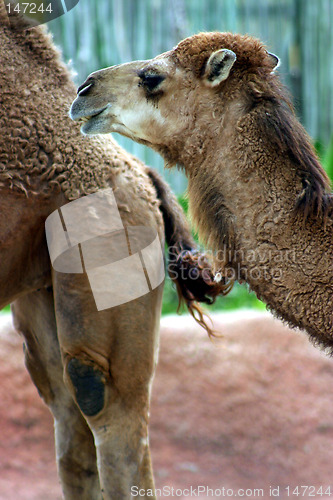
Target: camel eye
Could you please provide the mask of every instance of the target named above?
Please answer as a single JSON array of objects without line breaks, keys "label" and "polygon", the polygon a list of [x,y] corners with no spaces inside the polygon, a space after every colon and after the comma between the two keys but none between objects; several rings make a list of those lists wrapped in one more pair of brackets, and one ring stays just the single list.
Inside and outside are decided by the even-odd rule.
[{"label": "camel eye", "polygon": [[156,73],[150,73],[142,71],[141,70],[138,74],[138,75],[140,79],[139,86],[142,86],[150,93],[155,91],[159,85],[165,78],[164,76]]}]

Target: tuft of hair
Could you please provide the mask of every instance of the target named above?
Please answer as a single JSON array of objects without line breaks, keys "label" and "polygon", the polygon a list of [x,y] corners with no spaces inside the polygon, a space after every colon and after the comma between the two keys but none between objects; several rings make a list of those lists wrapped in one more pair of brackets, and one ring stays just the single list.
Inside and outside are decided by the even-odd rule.
[{"label": "tuft of hair", "polygon": [[157,196],[160,201],[160,209],[162,213],[164,222],[166,239],[168,246],[168,272],[171,279],[175,284],[179,301],[178,312],[184,302],[188,310],[194,318],[207,332],[209,336],[215,336],[213,329],[208,325],[205,317],[209,317],[200,306],[198,302],[209,304],[214,303],[217,296],[227,294],[231,290],[233,283],[222,278],[219,282],[215,281],[212,266],[205,254],[199,252],[189,229],[186,217],[174,194],[163,178],[154,169],[148,169],[147,172],[156,190]]},{"label": "tuft of hair", "polygon": [[178,312],[184,302],[188,310],[192,316],[207,332],[210,338],[217,336],[213,329],[208,325],[205,317],[210,320],[209,316],[200,306],[198,302],[209,304],[213,304],[218,296],[223,296],[228,294],[231,290],[233,286],[233,282],[223,277],[217,282],[210,263],[206,254],[200,252],[195,249],[180,249],[176,252],[174,246],[169,254],[169,261],[168,270],[171,280],[175,283],[179,301]]},{"label": "tuft of hair", "polygon": [[297,119],[292,105],[283,88],[280,84],[280,88],[276,87],[275,93],[268,97],[272,104],[272,112],[267,113],[261,118],[259,126],[263,133],[280,153],[286,153],[295,166],[302,183],[303,189],[298,195],[295,208],[297,212],[302,211],[304,222],[310,217],[327,216],[330,203],[329,194],[331,188],[330,184],[330,180],[326,172],[321,165],[313,146],[310,138],[304,128]]},{"label": "tuft of hair", "polygon": [[220,49],[226,49],[231,50],[235,53],[237,58],[233,67],[233,72],[246,72],[250,70],[259,73],[266,70],[267,74],[272,72],[272,61],[263,43],[258,39],[250,36],[231,33],[229,32],[203,32],[187,38],[179,43],[172,51],[171,57],[175,60],[176,64],[186,69],[190,69],[199,78],[203,73],[207,61],[212,53]]}]

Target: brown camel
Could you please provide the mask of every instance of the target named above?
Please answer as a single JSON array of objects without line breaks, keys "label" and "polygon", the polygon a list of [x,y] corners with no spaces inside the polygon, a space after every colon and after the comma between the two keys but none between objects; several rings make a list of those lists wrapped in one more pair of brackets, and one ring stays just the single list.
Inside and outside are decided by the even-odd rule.
[{"label": "brown camel", "polygon": [[333,282],[333,198],[329,191],[329,179],[319,163],[305,131],[296,118],[285,91],[275,71],[279,61],[275,55],[269,53],[260,41],[251,37],[225,33],[202,33],[183,40],[172,50],[150,60],[133,62],[94,72],[78,90],[78,95],[71,108],[71,119],[84,121],[81,131],[86,135],[113,132],[118,132],[155,149],[165,158],[167,166],[180,165],[188,176],[188,192],[191,215],[201,237],[214,252],[219,277],[225,275],[247,282],[272,311],[291,325],[306,330],[315,342],[333,350],[333,309],[332,304]]},{"label": "brown camel", "polygon": [[45,220],[52,213],[72,201],[103,189],[112,188],[124,227],[145,226],[155,229],[163,245],[164,237],[172,248],[172,270],[177,270],[184,260],[185,270],[196,269],[198,278],[192,290],[191,281],[182,282],[181,277],[173,276],[192,313],[196,312],[195,299],[199,282],[198,299],[207,301],[221,291],[212,281],[213,273],[200,272],[206,262],[197,254],[184,216],[174,196],[161,178],[123,150],[110,138],[84,139],[68,118],[69,106],[75,95],[75,89],[67,69],[43,28],[33,28],[14,15],[9,20],[4,9],[4,4],[0,2],[0,64],[0,116],[1,132],[0,165],[0,238],[1,244],[0,289],[0,309],[11,302],[16,329],[23,335],[26,364],[35,385],[54,416],[57,465],[65,500],[129,499],[131,486],[136,485],[147,490],[153,486],[148,439],[148,421],[150,388],[157,359],[159,323],[163,284],[136,299],[116,307],[97,311],[86,273],[64,273],[51,268],[45,235]]}]

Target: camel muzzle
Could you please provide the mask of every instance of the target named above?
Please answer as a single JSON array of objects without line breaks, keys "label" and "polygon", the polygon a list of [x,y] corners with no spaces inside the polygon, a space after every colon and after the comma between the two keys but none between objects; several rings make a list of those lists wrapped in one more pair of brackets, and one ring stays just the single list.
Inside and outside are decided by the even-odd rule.
[{"label": "camel muzzle", "polygon": [[105,106],[100,109],[97,109],[94,107],[89,106],[85,100],[80,99],[81,96],[78,96],[73,102],[70,109],[69,113],[70,117],[73,121],[87,121],[98,116],[104,112],[109,106]]}]

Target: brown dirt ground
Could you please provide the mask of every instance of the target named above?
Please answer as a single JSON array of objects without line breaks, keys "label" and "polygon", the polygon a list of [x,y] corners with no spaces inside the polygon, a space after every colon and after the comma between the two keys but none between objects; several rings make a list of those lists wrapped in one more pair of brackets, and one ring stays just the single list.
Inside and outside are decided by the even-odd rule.
[{"label": "brown dirt ground", "polygon": [[[238,489],[259,488],[264,490],[263,499],[273,498],[269,487],[280,488],[277,498],[288,499],[286,488],[305,485],[316,487],[302,498],[330,498],[315,492],[330,485],[333,498],[332,464],[333,459],[333,361],[311,346],[305,335],[290,330],[266,313],[236,313],[214,315],[214,325],[225,337],[214,345],[190,317],[162,318],[160,359],[154,384],[152,400],[150,438],[157,487],[174,488],[174,498],[184,498],[175,489],[195,488],[199,485],[216,489],[224,487],[234,490],[234,498],[241,498],[237,493]],[[7,322],[0,330],[0,500],[60,500],[61,496],[55,467],[52,419],[47,408],[42,403],[24,368],[21,341]],[[202,493],[200,499],[220,497],[209,490],[208,496]]]}]

